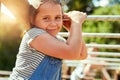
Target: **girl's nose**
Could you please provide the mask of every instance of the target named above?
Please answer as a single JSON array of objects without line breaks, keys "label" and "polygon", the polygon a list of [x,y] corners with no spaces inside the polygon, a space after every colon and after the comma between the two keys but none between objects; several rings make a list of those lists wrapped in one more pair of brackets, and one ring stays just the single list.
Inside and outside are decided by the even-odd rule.
[{"label": "girl's nose", "polygon": [[54,20],[52,20],[50,24],[55,26],[56,24],[57,26],[57,22]]}]

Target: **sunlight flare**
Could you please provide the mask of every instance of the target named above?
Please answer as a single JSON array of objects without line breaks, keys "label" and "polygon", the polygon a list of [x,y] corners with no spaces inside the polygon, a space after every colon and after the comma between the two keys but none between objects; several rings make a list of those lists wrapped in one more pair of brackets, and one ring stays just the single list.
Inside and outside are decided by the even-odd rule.
[{"label": "sunlight flare", "polygon": [[15,17],[6,7],[2,2],[1,5],[1,12],[5,14],[11,18],[11,19],[15,19]]}]

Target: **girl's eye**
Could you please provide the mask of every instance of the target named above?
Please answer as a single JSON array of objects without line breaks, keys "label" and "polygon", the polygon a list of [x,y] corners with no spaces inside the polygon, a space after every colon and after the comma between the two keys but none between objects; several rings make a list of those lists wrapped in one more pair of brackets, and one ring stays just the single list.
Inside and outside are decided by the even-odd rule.
[{"label": "girl's eye", "polygon": [[48,17],[44,17],[43,20],[49,20],[49,18]]},{"label": "girl's eye", "polygon": [[61,20],[63,18],[61,17],[56,17],[56,20]]}]

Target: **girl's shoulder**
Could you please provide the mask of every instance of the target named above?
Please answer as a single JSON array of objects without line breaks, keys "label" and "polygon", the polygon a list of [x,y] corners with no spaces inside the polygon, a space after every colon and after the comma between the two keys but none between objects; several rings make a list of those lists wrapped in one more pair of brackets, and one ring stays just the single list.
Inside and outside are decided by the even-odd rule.
[{"label": "girl's shoulder", "polygon": [[27,34],[32,35],[37,35],[43,33],[47,32],[46,31],[40,28],[35,27],[30,29],[27,31]]},{"label": "girl's shoulder", "polygon": [[30,28],[24,35],[24,37],[32,38],[32,39],[38,36],[43,33],[46,33],[46,31],[42,29],[35,27],[34,28]]}]

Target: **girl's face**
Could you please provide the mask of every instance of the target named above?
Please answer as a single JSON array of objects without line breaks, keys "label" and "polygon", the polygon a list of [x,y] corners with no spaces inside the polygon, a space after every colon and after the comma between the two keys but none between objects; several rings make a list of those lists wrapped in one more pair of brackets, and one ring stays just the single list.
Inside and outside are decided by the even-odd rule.
[{"label": "girl's face", "polygon": [[54,36],[61,30],[62,26],[62,8],[60,4],[56,4],[52,2],[49,2],[49,1],[45,3],[39,6],[41,7],[38,8],[38,12],[35,17],[34,24],[35,25],[40,28],[44,29],[45,30],[49,33]]}]

